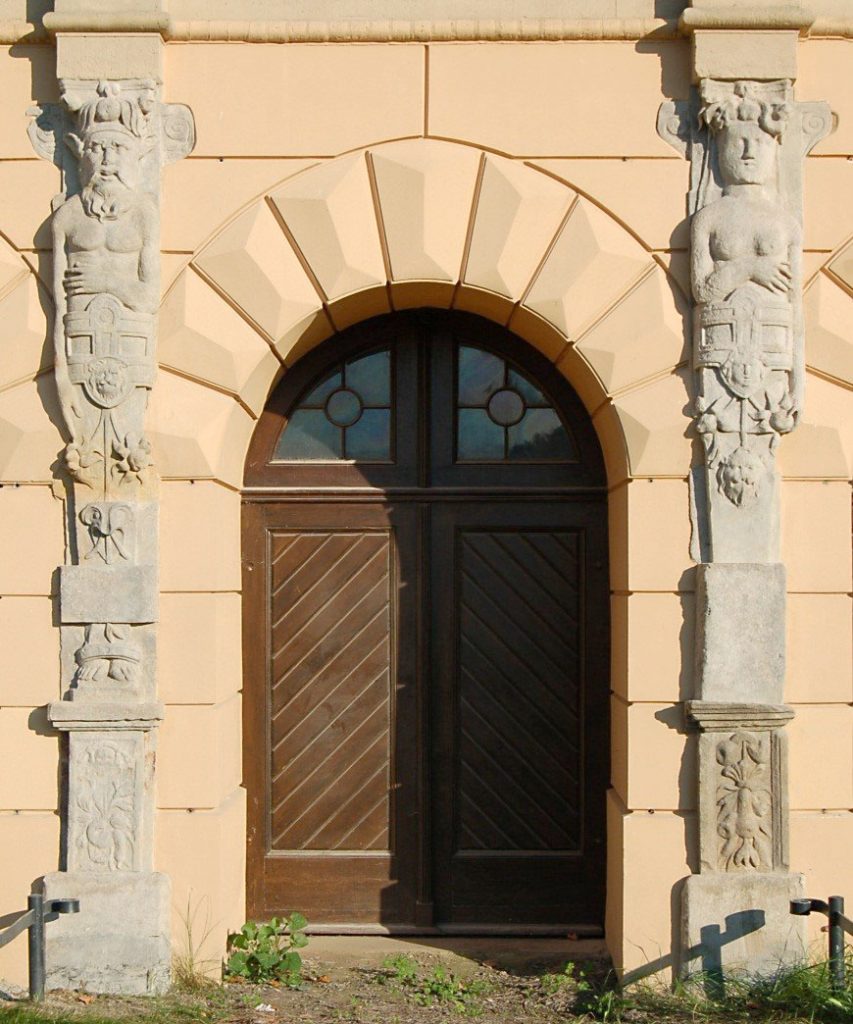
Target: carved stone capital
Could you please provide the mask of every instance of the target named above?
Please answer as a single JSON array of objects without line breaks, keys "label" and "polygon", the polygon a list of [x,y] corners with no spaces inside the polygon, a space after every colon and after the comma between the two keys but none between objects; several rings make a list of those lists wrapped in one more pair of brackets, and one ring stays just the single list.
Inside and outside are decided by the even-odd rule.
[{"label": "carved stone capital", "polygon": [[57,701],[48,705],[48,719],[56,730],[66,732],[99,731],[120,732],[149,732],[156,729],[165,717],[163,703],[156,701],[141,702],[132,701],[105,701],[98,703],[85,702]]},{"label": "carved stone capital", "polygon": [[688,724],[696,727],[702,732],[724,732],[735,728],[754,729],[771,729],[783,727],[796,716],[792,708],[784,704],[776,705],[692,700],[685,703],[685,711]]}]

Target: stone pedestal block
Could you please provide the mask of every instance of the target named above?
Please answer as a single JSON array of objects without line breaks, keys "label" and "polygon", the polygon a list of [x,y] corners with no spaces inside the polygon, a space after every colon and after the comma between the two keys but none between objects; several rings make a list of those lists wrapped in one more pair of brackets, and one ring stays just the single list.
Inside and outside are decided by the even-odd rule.
[{"label": "stone pedestal block", "polygon": [[122,993],[130,995],[151,995],[164,993],[169,988],[171,955],[170,936],[171,885],[168,876],[159,873],[105,871],[101,872],[55,872],[44,877],[45,898],[76,898],[80,900],[80,914],[63,916],[48,925],[46,955],[47,989],[82,989],[95,993]]},{"label": "stone pedestal block", "polygon": [[703,973],[706,985],[721,987],[724,976],[739,973],[766,976],[803,960],[806,954],[805,919],[789,914],[789,901],[802,896],[804,891],[803,875],[797,874],[743,873],[714,873],[689,876],[685,881],[682,898],[681,941],[682,976]]},{"label": "stone pedestal block", "polygon": [[777,705],[782,704],[785,669],[785,640],[786,574],[783,564],[743,564],[711,563],[697,566],[695,671],[699,700],[714,702],[729,702]]}]

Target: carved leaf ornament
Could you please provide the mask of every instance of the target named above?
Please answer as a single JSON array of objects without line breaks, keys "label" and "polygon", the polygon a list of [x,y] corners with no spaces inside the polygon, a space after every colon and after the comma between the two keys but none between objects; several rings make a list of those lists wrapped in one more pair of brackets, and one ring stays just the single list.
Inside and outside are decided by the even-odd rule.
[{"label": "carved leaf ornament", "polygon": [[721,840],[719,852],[719,866],[721,870],[769,870],[772,866],[772,799],[769,778],[769,738],[740,730],[719,743],[716,749],[716,760],[721,769],[717,792],[717,831]]},{"label": "carved leaf ornament", "polygon": [[80,826],[77,833],[77,851],[81,867],[85,870],[132,870],[134,860],[136,771],[133,756],[114,743],[104,742],[87,748],[81,758],[74,798],[76,808],[80,816]]}]

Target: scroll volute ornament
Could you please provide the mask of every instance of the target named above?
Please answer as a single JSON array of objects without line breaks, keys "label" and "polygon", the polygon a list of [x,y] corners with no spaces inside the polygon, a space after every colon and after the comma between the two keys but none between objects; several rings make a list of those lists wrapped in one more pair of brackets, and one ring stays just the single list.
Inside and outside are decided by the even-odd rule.
[{"label": "scroll volute ornament", "polygon": [[135,80],[116,82],[63,82],[63,105],[33,112],[38,115],[29,130],[36,152],[62,167],[66,194],[55,199],[52,223],[54,262],[53,285],[57,312],[55,332],[56,379],[63,414],[70,438],[65,455],[71,476],[106,497],[144,497],[153,485],[151,447],[144,434],[144,412],[155,375],[156,316],[159,300],[159,179],[161,165],[189,153],[194,142],[192,115],[186,107],[160,104],[155,82]]}]

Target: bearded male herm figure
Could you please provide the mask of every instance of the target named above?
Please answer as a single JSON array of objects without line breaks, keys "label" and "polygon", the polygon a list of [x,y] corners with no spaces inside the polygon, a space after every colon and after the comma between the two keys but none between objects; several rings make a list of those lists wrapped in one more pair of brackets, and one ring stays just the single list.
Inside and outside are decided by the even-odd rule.
[{"label": "bearded male herm figure", "polygon": [[[57,381],[72,440],[65,452],[69,469],[76,479],[109,492],[114,485],[141,479],[150,461],[150,447],[138,428],[154,375],[153,335],[159,295],[158,214],[157,198],[140,188],[142,162],[154,144],[153,99],[123,97],[115,83],[100,83],[97,98],[79,104],[76,131],[67,133],[64,140],[77,158],[81,189],[56,210],[53,220],[54,290],[57,305],[56,346]],[[73,97],[66,96],[66,104],[73,109]],[[81,401],[80,385],[89,401]]]}]

